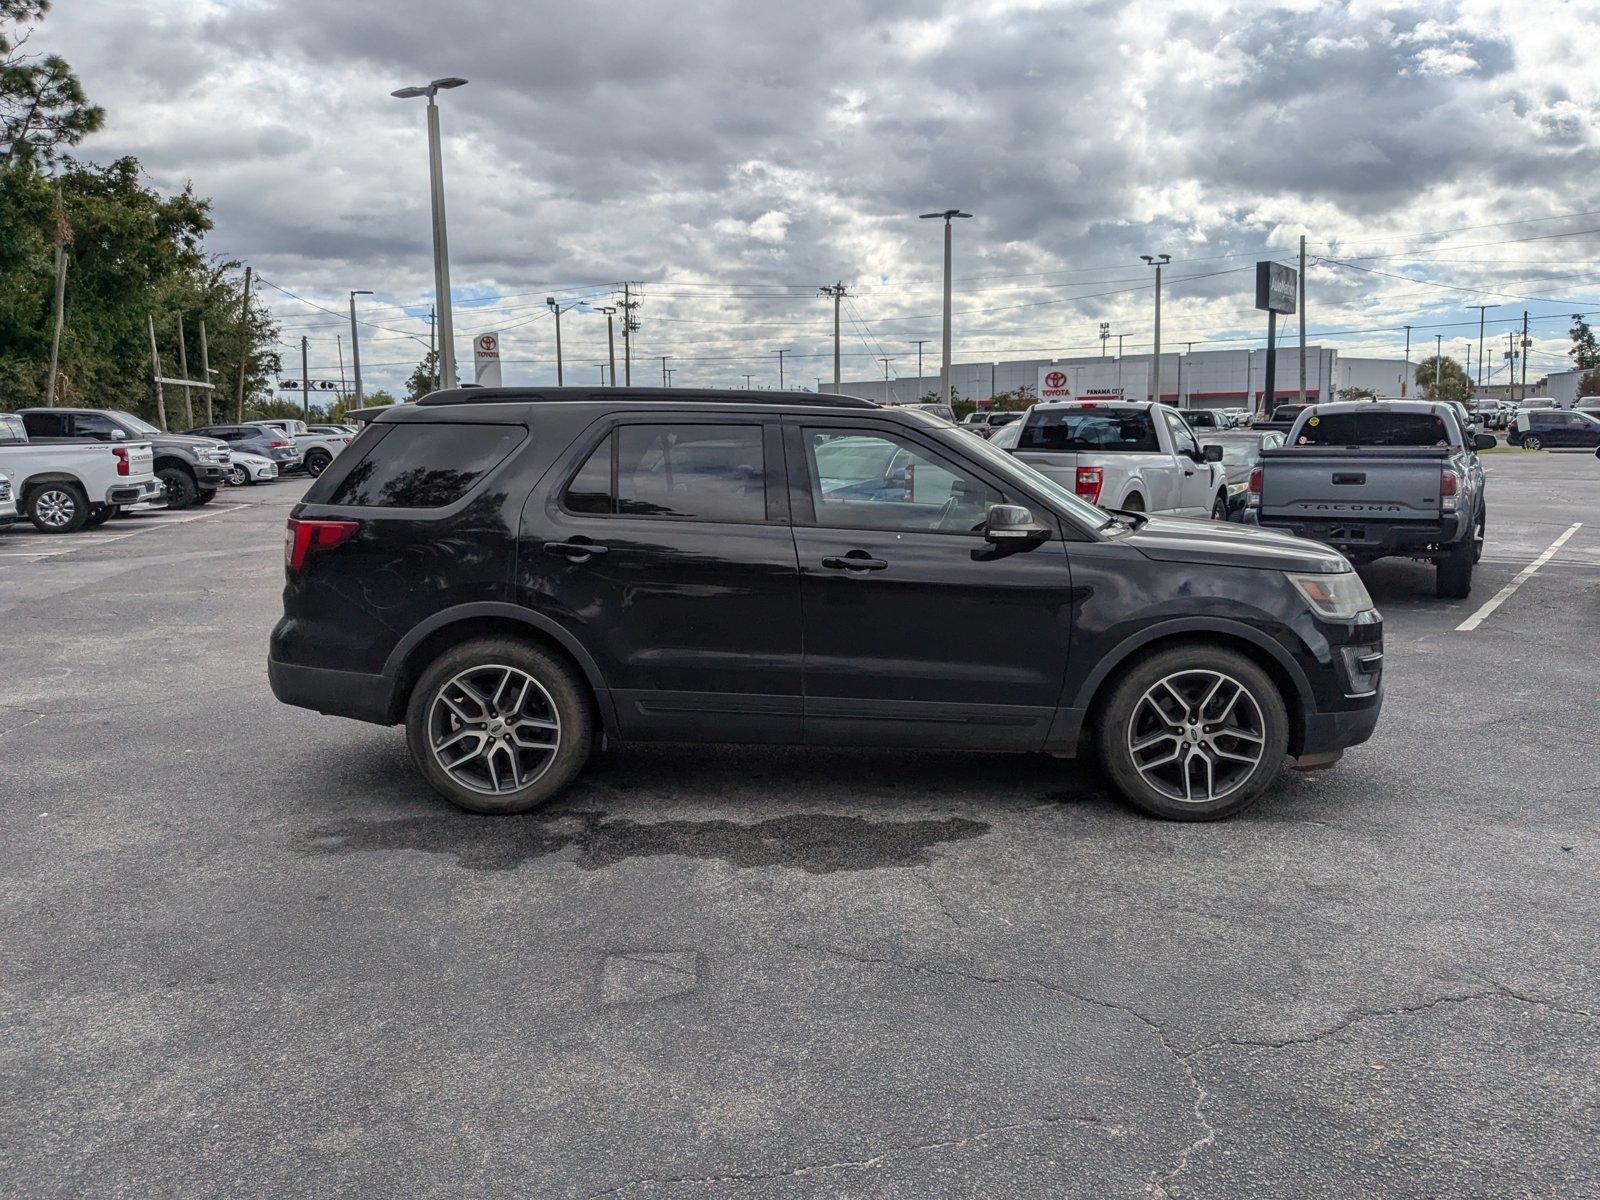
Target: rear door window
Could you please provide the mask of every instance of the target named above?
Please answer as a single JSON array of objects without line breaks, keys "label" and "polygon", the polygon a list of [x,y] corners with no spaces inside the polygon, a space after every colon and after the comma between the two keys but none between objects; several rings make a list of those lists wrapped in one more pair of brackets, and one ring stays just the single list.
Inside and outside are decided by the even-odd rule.
[{"label": "rear door window", "polygon": [[1158,453],[1159,445],[1156,429],[1148,411],[1128,409],[1090,408],[1039,411],[1029,418],[1018,444],[1020,450],[1062,451],[1108,453]]},{"label": "rear door window", "polygon": [[370,443],[363,457],[341,478],[326,502],[330,504],[373,507],[440,508],[458,501],[485,475],[496,467],[526,435],[520,426],[455,423],[395,423]]},{"label": "rear door window", "polygon": [[678,519],[720,523],[764,522],[767,518],[766,471],[763,428],[758,424],[622,424],[598,443],[563,491],[562,504],[571,513]]},{"label": "rear door window", "polygon": [[31,437],[40,438],[63,437],[67,436],[67,415],[59,413],[33,413],[24,414],[23,420],[27,432]]}]

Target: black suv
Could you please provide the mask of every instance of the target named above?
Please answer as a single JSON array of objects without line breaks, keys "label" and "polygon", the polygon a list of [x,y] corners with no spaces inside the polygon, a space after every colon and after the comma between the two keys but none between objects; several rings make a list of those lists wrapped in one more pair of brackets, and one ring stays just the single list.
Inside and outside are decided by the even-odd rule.
[{"label": "black suv", "polygon": [[416,767],[445,798],[474,812],[522,812],[558,794],[581,769],[600,739],[898,746],[1042,752],[1069,758],[1091,744],[1118,790],[1147,812],[1186,820],[1228,816],[1261,795],[1290,754],[1304,767],[1325,767],[1373,732],[1381,702],[1382,621],[1351,567],[1336,551],[1293,537],[1233,525],[1105,512],[957,427],[914,411],[839,396],[655,389],[461,389],[380,412],[312,486],[287,523],[285,614],[273,632],[268,674],[283,702],[386,725],[404,721]]}]

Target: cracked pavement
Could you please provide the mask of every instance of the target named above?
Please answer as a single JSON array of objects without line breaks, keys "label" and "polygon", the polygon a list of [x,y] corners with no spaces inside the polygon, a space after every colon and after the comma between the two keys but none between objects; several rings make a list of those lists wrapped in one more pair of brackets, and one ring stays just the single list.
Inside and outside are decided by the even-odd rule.
[{"label": "cracked pavement", "polygon": [[[301,483],[228,492],[220,515],[30,559],[38,534],[0,534],[0,603],[7,629],[0,681],[0,1192],[7,1196],[603,1196],[631,1200],[794,1197],[1577,1198],[1600,1194],[1599,855],[1594,717],[1600,709],[1600,471],[1588,455],[1492,455],[1490,549],[1469,602],[1436,601],[1426,567],[1384,562],[1363,571],[1388,623],[1387,713],[1376,738],[1330,772],[1293,776],[1240,819],[1201,827],[1150,822],[1111,800],[1092,773],[1048,759],[749,747],[615,747],[552,809],[515,819],[470,818],[437,802],[410,770],[401,733],[283,708],[267,692],[263,658],[281,587],[281,525]],[[1586,526],[1476,632],[1453,630],[1575,519]]]}]

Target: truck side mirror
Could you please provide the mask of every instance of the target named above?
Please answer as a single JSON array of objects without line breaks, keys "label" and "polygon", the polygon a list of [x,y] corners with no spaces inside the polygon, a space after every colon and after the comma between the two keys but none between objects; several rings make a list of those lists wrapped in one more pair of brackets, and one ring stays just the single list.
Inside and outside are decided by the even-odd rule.
[{"label": "truck side mirror", "polygon": [[1473,434],[1472,443],[1474,451],[1480,451],[1494,449],[1498,443],[1494,435],[1485,433]]},{"label": "truck side mirror", "polygon": [[1219,463],[1223,461],[1223,447],[1216,444],[1206,444],[1202,449],[1203,461],[1209,463]]}]

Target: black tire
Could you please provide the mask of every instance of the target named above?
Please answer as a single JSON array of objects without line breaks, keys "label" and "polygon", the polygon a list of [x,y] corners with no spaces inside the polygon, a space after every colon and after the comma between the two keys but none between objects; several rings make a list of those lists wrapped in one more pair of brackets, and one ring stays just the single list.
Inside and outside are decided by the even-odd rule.
[{"label": "black tire", "polygon": [[1474,541],[1470,536],[1452,547],[1447,557],[1438,561],[1436,567],[1436,597],[1452,599],[1463,599],[1470,596],[1475,558],[1473,553]]},{"label": "black tire", "polygon": [[186,509],[193,504],[198,489],[192,476],[185,470],[175,467],[165,467],[156,473],[165,491],[168,509],[176,511]]},{"label": "black tire", "polygon": [[1226,492],[1220,492],[1216,498],[1211,513],[1211,520],[1222,522],[1226,521],[1228,517],[1227,501]]},{"label": "black tire", "polygon": [[307,473],[313,477],[319,476],[332,461],[332,456],[325,451],[315,450],[308,453],[304,460],[304,466]]},{"label": "black tire", "polygon": [[[597,737],[592,703],[584,681],[563,660],[541,647],[513,638],[488,638],[462,644],[445,652],[424,669],[411,693],[406,712],[407,741],[413,762],[426,781],[447,800],[466,811],[487,814],[522,813],[542,805],[565,789],[587,762]],[[524,760],[513,746],[506,706],[450,704],[439,696],[445,690],[463,700],[457,681],[467,675],[470,686],[489,701],[504,699],[498,692],[491,696],[469,673],[481,670],[492,681],[494,671],[516,671],[532,680],[538,689],[523,694],[526,702],[516,711],[558,724],[555,732],[537,731],[538,738],[554,737],[553,754],[539,755],[536,746],[522,745],[530,757]],[[477,746],[499,742],[484,755],[471,755],[461,775],[450,773],[434,754],[435,738],[478,737]],[[534,773],[528,784],[496,792],[464,781],[470,775],[480,776],[479,785],[498,778],[498,768],[508,765],[510,754]],[[470,723],[456,715],[465,711],[474,718]],[[496,773],[492,778],[483,766],[486,761]]]},{"label": "black tire", "polygon": [[[1185,643],[1147,656],[1125,671],[1101,707],[1093,734],[1098,761],[1110,781],[1134,806],[1151,815],[1171,820],[1202,821],[1229,817],[1254,803],[1277,777],[1282,768],[1288,740],[1288,718],[1285,703],[1274,682],[1252,660],[1233,650],[1199,643]],[[1185,732],[1168,734],[1181,759],[1163,772],[1153,758],[1143,765],[1156,769],[1157,784],[1139,770],[1132,745],[1152,735],[1142,732],[1152,715],[1145,702],[1146,694],[1162,687],[1163,681],[1174,681],[1179,690],[1190,695],[1189,709],[1201,722],[1194,726],[1163,717],[1157,728],[1182,726]],[[1219,714],[1216,709],[1226,692],[1204,704],[1208,679],[1218,676],[1233,683],[1240,697]],[[1187,800],[1175,794],[1182,785],[1191,789],[1205,780],[1200,767],[1206,764],[1217,797]],[[1255,740],[1220,733],[1222,716],[1233,720],[1237,711],[1241,730],[1252,734]],[[1227,754],[1254,754],[1259,744],[1259,756],[1252,766],[1215,754],[1219,746]],[[1238,708],[1249,696],[1249,709]],[[1207,713],[1218,719],[1205,724]]]},{"label": "black tire", "polygon": [[1520,446],[1524,449],[1537,451],[1542,449],[1542,441],[1537,435],[1529,433],[1524,435],[1520,441]]},{"label": "black tire", "polygon": [[217,489],[213,488],[198,488],[196,494],[193,504],[198,507],[207,504],[214,499],[217,493]]},{"label": "black tire", "polygon": [[91,510],[84,492],[78,484],[53,482],[39,485],[29,492],[24,505],[25,514],[39,532],[49,534],[78,532],[88,520]]},{"label": "black tire", "polygon": [[93,505],[89,514],[82,527],[88,529],[96,528],[105,524],[116,512],[116,506],[108,505]]}]

